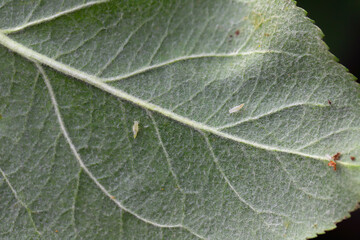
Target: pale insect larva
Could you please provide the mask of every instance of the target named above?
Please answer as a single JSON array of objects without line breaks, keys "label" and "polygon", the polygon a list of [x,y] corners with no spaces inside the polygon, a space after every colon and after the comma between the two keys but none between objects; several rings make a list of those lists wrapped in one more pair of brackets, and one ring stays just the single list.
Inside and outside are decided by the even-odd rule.
[{"label": "pale insect larva", "polygon": [[139,130],[139,122],[138,121],[134,121],[134,123],[132,127],[132,128],[134,139],[136,138]]},{"label": "pale insect larva", "polygon": [[244,104],[240,104],[240,105],[234,107],[229,110],[229,113],[233,113],[237,112],[243,108]]}]

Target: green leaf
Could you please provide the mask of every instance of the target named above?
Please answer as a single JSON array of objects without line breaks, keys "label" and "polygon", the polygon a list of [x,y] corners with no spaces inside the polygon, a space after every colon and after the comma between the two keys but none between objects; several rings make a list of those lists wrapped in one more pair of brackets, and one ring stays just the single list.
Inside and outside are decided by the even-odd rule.
[{"label": "green leaf", "polygon": [[[360,108],[360,88],[344,67],[337,63],[321,40],[322,34],[292,1],[278,0],[244,0],[100,1],[41,1],[15,0],[1,3],[0,12],[0,138],[0,235],[2,239],[263,239],[305,239],[335,227],[335,223],[348,216],[360,199]],[[335,172],[328,164],[327,154],[332,155],[338,152],[343,154]],[[243,103],[243,108],[232,114],[228,110]],[[136,138],[133,131],[134,121],[140,122]],[[351,161],[349,156],[356,156],[359,160]]]}]

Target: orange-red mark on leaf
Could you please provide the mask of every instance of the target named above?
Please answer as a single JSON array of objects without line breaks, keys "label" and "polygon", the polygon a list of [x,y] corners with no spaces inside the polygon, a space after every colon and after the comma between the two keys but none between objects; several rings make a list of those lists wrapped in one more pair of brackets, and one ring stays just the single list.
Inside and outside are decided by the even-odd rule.
[{"label": "orange-red mark on leaf", "polygon": [[354,156],[350,156],[350,159],[353,161],[355,161],[356,158]]},{"label": "orange-red mark on leaf", "polygon": [[331,160],[328,164],[328,166],[333,167],[333,170],[336,171],[336,162],[332,161]]}]

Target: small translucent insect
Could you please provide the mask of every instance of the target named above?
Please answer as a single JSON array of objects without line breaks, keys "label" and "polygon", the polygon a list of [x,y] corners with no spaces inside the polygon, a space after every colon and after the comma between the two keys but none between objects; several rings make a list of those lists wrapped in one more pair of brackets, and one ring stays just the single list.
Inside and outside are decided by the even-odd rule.
[{"label": "small translucent insect", "polygon": [[243,108],[244,104],[240,104],[240,105],[234,107],[229,110],[229,113],[233,113],[237,112]]},{"label": "small translucent insect", "polygon": [[136,138],[139,130],[139,122],[138,121],[134,121],[134,123],[132,127],[132,128],[134,139]]},{"label": "small translucent insect", "polygon": [[328,166],[333,167],[333,170],[336,171],[336,162],[334,161],[330,161],[328,164]]}]

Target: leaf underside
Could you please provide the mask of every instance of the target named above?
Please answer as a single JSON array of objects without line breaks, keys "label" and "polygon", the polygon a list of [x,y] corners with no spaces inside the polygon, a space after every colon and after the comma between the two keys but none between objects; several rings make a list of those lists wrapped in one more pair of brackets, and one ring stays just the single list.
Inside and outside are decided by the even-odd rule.
[{"label": "leaf underside", "polygon": [[[335,59],[321,40],[322,34],[292,1],[278,0],[230,1],[198,0],[147,1],[31,1],[0,1],[0,179],[0,239],[270,239],[305,239],[335,227],[334,223],[348,216],[360,199],[360,161],[351,161],[350,156],[360,157],[360,90],[353,77]],[[329,167],[326,154],[343,153],[335,171]],[[139,130],[135,139],[132,129],[135,120],[139,122]],[[244,103],[242,110],[230,114],[229,109]]]}]

